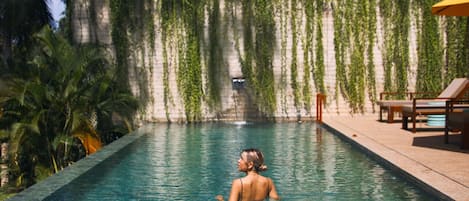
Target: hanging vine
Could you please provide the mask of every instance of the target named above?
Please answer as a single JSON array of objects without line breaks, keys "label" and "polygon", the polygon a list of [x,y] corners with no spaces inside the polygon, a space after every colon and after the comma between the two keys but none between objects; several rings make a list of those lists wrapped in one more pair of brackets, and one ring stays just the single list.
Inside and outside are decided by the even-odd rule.
[{"label": "hanging vine", "polygon": [[160,21],[162,32],[161,30],[162,45],[163,67],[163,101],[165,110],[166,120],[171,121],[170,116],[169,109],[171,105],[174,105],[174,101],[173,97],[170,92],[169,82],[170,70],[170,63],[175,63],[175,59],[170,56],[171,52],[172,51],[168,52],[168,50],[175,50],[177,53],[177,46],[169,46],[168,48],[168,43],[174,45],[176,42],[173,41],[180,41],[179,37],[180,35],[178,31],[182,26],[180,24],[181,20],[179,19],[178,15],[181,11],[182,7],[180,3],[169,0],[165,0],[160,2],[158,9],[161,14],[160,18],[161,22]]},{"label": "hanging vine", "polygon": [[323,28],[323,15],[325,7],[324,6],[325,3],[324,0],[316,0],[316,43],[315,52],[316,58],[314,64],[314,80],[316,88],[316,92],[317,91],[324,94],[326,93],[324,81],[325,72],[324,57],[323,35],[322,30],[323,32],[322,26]]},{"label": "hanging vine", "polygon": [[293,93],[294,105],[297,111],[297,114],[300,109],[301,104],[300,103],[301,95],[300,91],[300,87],[297,81],[298,74],[297,57],[298,32],[297,25],[297,1],[295,0],[291,0],[290,3],[290,13],[291,35],[291,52],[290,79],[292,90],[293,88]]},{"label": "hanging vine", "polygon": [[376,90],[374,82],[375,76],[373,60],[373,52],[374,40],[376,33],[376,22],[375,1],[368,1],[364,2],[355,0],[350,0],[346,1],[334,1],[334,38],[336,65],[336,95],[341,94],[348,102],[352,112],[364,112],[365,93],[368,88],[368,95],[372,101]]},{"label": "hanging vine", "polygon": [[184,55],[179,55],[180,60],[177,73],[177,77],[178,85],[182,92],[186,117],[186,120],[190,122],[196,122],[200,121],[202,116],[201,107],[203,95],[202,84],[202,69],[200,43],[202,41],[203,33],[204,11],[205,1],[197,1],[191,2],[183,1],[183,19],[185,26],[186,34],[185,32],[186,39],[186,43],[183,49],[179,49],[184,51],[179,51]]},{"label": "hanging vine", "polygon": [[[393,92],[397,91],[399,92],[403,92],[407,91],[408,85],[407,81],[409,76],[407,75],[409,64],[409,43],[408,39],[409,35],[410,23],[409,17],[410,15],[409,10],[410,2],[403,0],[396,1],[386,0],[380,0],[379,6],[383,21],[384,32],[387,33],[384,42],[385,47],[383,59],[385,74],[384,91]],[[390,98],[404,98],[404,94],[400,93],[397,97],[387,97]]]},{"label": "hanging vine", "polygon": [[[244,56],[240,52],[239,56],[243,75],[246,79],[250,86],[248,90],[252,90],[255,94],[259,93],[257,91],[259,85],[254,75],[254,62],[255,56],[254,58],[255,53],[254,40],[255,42],[253,30],[254,24],[254,18],[253,3],[248,0],[242,0],[242,16],[243,36]],[[238,53],[240,51],[238,46]]]},{"label": "hanging vine", "polygon": [[466,32],[467,30],[467,19],[463,17],[445,17],[446,23],[446,27],[445,31],[446,35],[446,44],[445,59],[444,70],[446,74],[444,82],[447,84],[453,79],[459,77],[465,77],[468,70],[467,68],[469,64],[467,58],[468,52]]},{"label": "hanging vine", "polygon": [[[304,71],[303,78],[303,91],[302,89],[303,105],[308,114],[311,110],[312,104],[311,98],[312,100],[310,82],[311,78],[312,68],[314,61],[312,57],[314,51],[313,48],[313,36],[315,20],[314,13],[315,15],[314,8],[314,2],[309,0],[303,1],[306,22],[305,23],[305,32],[302,43],[303,45],[303,73]],[[315,74],[315,78],[317,78]]]},{"label": "hanging vine", "polygon": [[432,5],[432,2],[423,0],[417,0],[417,5],[420,8],[422,17],[421,26],[418,37],[418,60],[417,81],[416,85],[417,91],[428,92],[437,92],[441,91],[443,82],[442,81],[442,55],[441,40],[439,32],[439,25],[436,16],[432,16],[430,9]]},{"label": "hanging vine", "polygon": [[119,81],[120,88],[129,88],[128,83],[128,67],[129,47],[129,43],[127,33],[128,22],[127,20],[129,15],[128,4],[132,2],[130,2],[123,0],[110,0],[111,22],[112,27],[111,30],[111,36],[115,50],[116,68],[117,66],[116,76]]},{"label": "hanging vine", "polygon": [[256,33],[256,63],[257,73],[256,77],[259,83],[258,94],[258,98],[260,106],[260,111],[264,113],[268,117],[272,117],[276,108],[275,85],[273,69],[273,65],[272,64],[273,60],[275,43],[276,39],[275,35],[276,31],[275,26],[273,5],[270,0],[263,0],[259,1],[256,1],[256,23],[255,27],[257,28]]},{"label": "hanging vine", "polygon": [[336,73],[335,96],[336,104],[339,105],[338,98],[339,94],[347,98],[346,89],[347,82],[346,69],[346,64],[345,66],[346,58],[346,50],[348,46],[349,36],[349,31],[346,26],[346,21],[343,19],[348,19],[345,11],[346,1],[335,1],[334,8],[336,8],[333,13],[334,21],[334,44],[336,67]]},{"label": "hanging vine", "polygon": [[392,28],[393,24],[391,20],[394,17],[392,16],[395,11],[393,11],[393,5],[391,0],[380,0],[379,3],[380,12],[382,20],[383,32],[387,33],[389,34],[384,35],[384,47],[383,54],[384,76],[384,91],[389,92],[394,91],[392,84],[393,83],[392,78],[394,77],[392,73],[393,65],[392,59],[393,55],[393,47],[394,45]]},{"label": "hanging vine", "polygon": [[150,48],[152,52],[151,57],[154,57],[155,49],[155,40],[156,36],[155,29],[155,23],[154,18],[155,8],[154,1],[152,0],[146,0],[145,5],[145,11],[144,15],[145,29],[148,33],[147,38],[150,45]]},{"label": "hanging vine", "polygon": [[183,101],[185,114],[187,122],[196,122],[201,121],[202,115],[201,104],[202,106],[203,95],[201,45],[203,33],[203,24],[205,17],[204,13],[205,1],[197,1],[193,2],[165,0],[161,2],[161,20],[163,47],[163,55],[164,59],[163,66],[164,102],[166,110],[166,115],[169,119],[168,110],[168,104],[171,100],[169,88],[169,77],[170,69],[167,49],[168,39],[173,38],[177,43],[176,49],[177,59],[176,79],[179,91]]},{"label": "hanging vine", "polygon": [[186,118],[187,122],[196,122],[201,120],[201,106],[203,93],[202,89],[201,64],[200,52],[198,40],[198,36],[194,33],[190,32],[187,39],[186,44],[182,44],[179,46],[180,50],[184,49],[187,51],[180,51],[179,60],[179,64],[177,74],[177,79],[178,85],[182,92],[182,96],[184,103]]},{"label": "hanging vine", "polygon": [[244,56],[241,60],[242,71],[250,86],[250,89],[255,96],[255,98],[259,111],[266,117],[272,117],[276,108],[275,86],[272,62],[274,53],[275,41],[275,25],[273,9],[274,9],[273,3],[269,0],[263,0],[254,2],[247,0],[243,0],[242,3],[244,47]]},{"label": "hanging vine", "polygon": [[[366,83],[368,91],[368,96],[371,102],[375,103],[377,99],[376,80],[374,60],[374,50],[376,35],[376,25],[377,21],[376,16],[376,0],[369,0],[366,8],[366,12],[365,16],[367,17],[366,23],[367,37],[367,46],[366,51],[367,55],[367,68],[366,66],[367,74],[367,78]],[[374,111],[374,104],[372,103]]]},{"label": "hanging vine", "polygon": [[366,37],[365,10],[366,6],[366,2],[360,2],[354,4],[354,14],[352,19],[354,19],[354,28],[352,32],[352,42],[351,61],[348,67],[349,71],[348,77],[350,82],[347,86],[347,92],[351,98],[349,100],[351,108],[353,112],[363,111],[365,87],[365,63],[364,58]]},{"label": "hanging vine", "polygon": [[[363,11],[360,6],[356,7],[356,3],[353,1],[337,2],[338,6],[333,6],[337,9],[334,15],[335,22],[334,20],[335,35],[334,42],[336,50],[336,81],[337,89],[348,101],[353,113],[354,112],[361,110],[363,103],[362,89],[364,85],[363,82],[363,71],[364,67],[363,58],[363,52],[364,48],[362,43],[364,30],[363,31],[363,19],[359,18],[363,15]],[[350,55],[346,55],[346,51],[350,51]]]},{"label": "hanging vine", "polygon": [[394,2],[394,6],[397,6],[397,10],[398,16],[394,15],[393,18],[395,20],[393,23],[395,27],[392,32],[395,37],[395,44],[397,44],[392,51],[394,52],[393,61],[395,68],[394,72],[397,78],[396,81],[396,91],[407,91],[408,84],[407,82],[408,78],[407,74],[409,65],[409,41],[408,41],[410,25],[409,15],[409,9],[410,1],[406,0],[399,0]]},{"label": "hanging vine", "polygon": [[209,106],[218,111],[221,107],[221,100],[220,89],[222,84],[220,78],[223,74],[222,69],[225,65],[224,64],[223,47],[221,43],[221,36],[223,35],[220,24],[220,9],[219,0],[213,0],[210,8],[209,23],[209,42],[208,67],[207,71],[208,81],[207,85],[208,89],[208,98]]}]

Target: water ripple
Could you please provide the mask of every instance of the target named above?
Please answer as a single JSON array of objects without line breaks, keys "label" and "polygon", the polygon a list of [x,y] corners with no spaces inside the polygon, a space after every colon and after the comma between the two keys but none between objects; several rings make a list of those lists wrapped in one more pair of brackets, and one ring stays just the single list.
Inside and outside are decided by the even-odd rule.
[{"label": "water ripple", "polygon": [[219,124],[187,125],[169,125],[163,130],[160,126],[109,158],[82,176],[52,195],[46,200],[212,200],[218,194],[228,195],[232,180],[243,175],[237,171],[237,160],[242,149],[252,147],[260,148],[264,152],[269,170],[263,174],[274,179],[280,195],[287,200],[429,200],[429,196],[405,180],[400,178],[351,146],[330,133],[311,124],[245,124],[241,125]]}]

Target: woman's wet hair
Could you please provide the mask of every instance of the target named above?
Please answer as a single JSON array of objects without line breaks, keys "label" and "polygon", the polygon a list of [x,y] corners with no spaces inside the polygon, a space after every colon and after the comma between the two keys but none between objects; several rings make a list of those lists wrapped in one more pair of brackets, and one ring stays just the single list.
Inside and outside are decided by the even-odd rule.
[{"label": "woman's wet hair", "polygon": [[264,157],[261,151],[257,149],[253,148],[249,148],[251,149],[244,149],[240,154],[241,157],[243,157],[243,153],[247,153],[244,155],[247,157],[243,158],[248,162],[253,162],[253,164],[255,171],[259,172],[267,170],[267,166],[264,163]]}]

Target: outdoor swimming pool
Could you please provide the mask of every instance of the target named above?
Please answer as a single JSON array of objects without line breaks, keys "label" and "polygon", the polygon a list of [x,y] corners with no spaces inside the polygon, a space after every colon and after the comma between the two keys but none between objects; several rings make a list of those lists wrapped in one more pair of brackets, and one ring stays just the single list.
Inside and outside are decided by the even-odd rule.
[{"label": "outdoor swimming pool", "polygon": [[214,124],[183,125],[169,124],[153,125],[147,129],[150,133],[143,135],[127,146],[111,156],[68,184],[49,196],[46,200],[211,200],[220,193],[227,198],[232,180],[244,174],[237,172],[237,160],[242,149],[253,147],[261,149],[265,153],[266,163],[269,168],[263,175],[272,177],[283,200],[427,200],[433,198],[411,183],[385,168],[350,144],[345,142],[335,135],[311,123],[280,123],[278,124],[256,124],[248,125]]}]

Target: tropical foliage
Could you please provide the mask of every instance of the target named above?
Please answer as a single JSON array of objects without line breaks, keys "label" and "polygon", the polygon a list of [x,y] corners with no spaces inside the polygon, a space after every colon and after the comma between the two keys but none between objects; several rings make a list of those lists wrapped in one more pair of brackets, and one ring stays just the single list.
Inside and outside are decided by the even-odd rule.
[{"label": "tropical foliage", "polygon": [[[118,82],[115,76],[115,68],[109,64],[99,48],[85,45],[78,47],[73,47],[63,38],[53,33],[47,25],[45,28],[35,35],[35,47],[32,51],[29,63],[16,66],[13,72],[2,76],[8,90],[2,96],[1,105],[3,109],[3,115],[0,122],[2,126],[9,134],[12,165],[12,173],[17,179],[17,186],[29,186],[37,180],[56,172],[84,156],[87,150],[78,140],[88,136],[108,144],[111,135],[127,133],[131,128],[132,123],[131,118],[137,107],[137,102],[129,92],[116,87]],[[126,128],[119,131],[112,119],[119,116]]]}]

